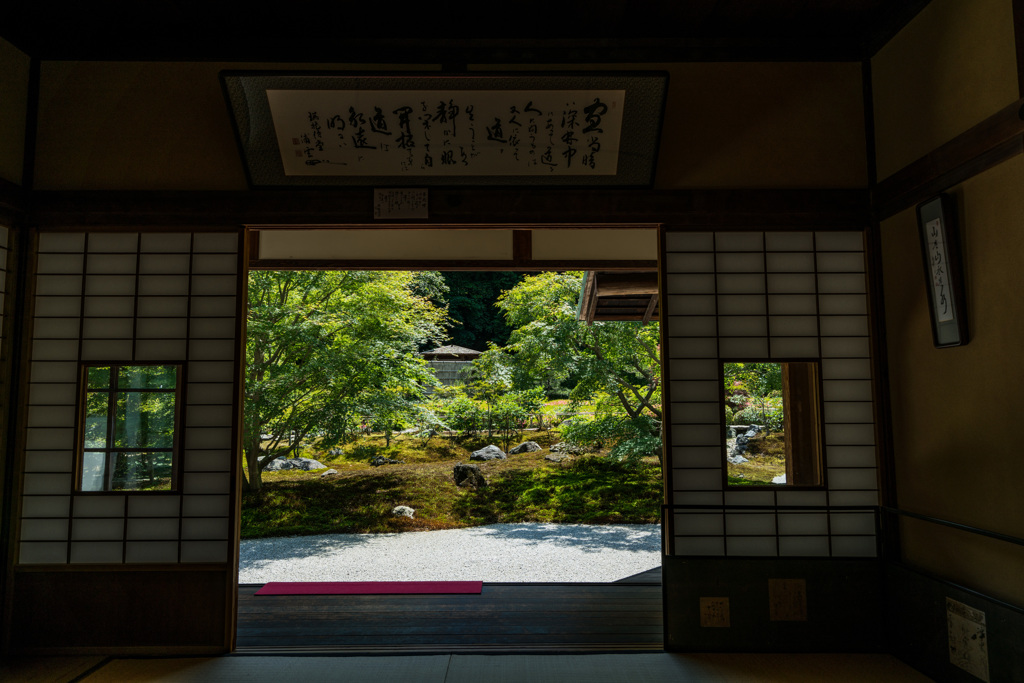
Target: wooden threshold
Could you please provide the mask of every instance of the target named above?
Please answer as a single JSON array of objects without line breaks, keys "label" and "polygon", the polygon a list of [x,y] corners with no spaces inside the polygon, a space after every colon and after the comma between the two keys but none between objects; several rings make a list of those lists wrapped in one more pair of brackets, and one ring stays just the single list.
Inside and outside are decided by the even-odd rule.
[{"label": "wooden threshold", "polygon": [[485,583],[480,595],[378,595],[254,596],[260,585],[239,585],[237,648],[239,654],[310,652],[384,653],[389,652],[582,652],[661,651],[663,647],[663,600],[660,569],[615,583]]}]

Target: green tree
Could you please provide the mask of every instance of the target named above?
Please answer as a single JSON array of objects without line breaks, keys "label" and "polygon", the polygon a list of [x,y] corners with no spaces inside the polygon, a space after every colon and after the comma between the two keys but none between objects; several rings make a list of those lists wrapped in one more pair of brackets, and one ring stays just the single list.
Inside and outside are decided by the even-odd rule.
[{"label": "green tree", "polygon": [[577,404],[591,400],[603,394],[613,398],[616,413],[631,424],[634,432],[639,425],[646,424],[654,437],[660,434],[662,414],[661,405],[659,330],[656,323],[645,325],[638,321],[618,321],[596,322],[590,325],[578,320],[576,312],[581,286],[581,272],[548,272],[528,277],[500,297],[496,305],[502,310],[512,331],[507,346],[491,348],[477,364],[483,368],[500,368],[509,375],[512,388],[523,389],[538,386],[555,386],[565,383],[571,386],[570,398]]},{"label": "green tree", "polygon": [[523,279],[523,273],[501,272],[446,271],[442,273],[447,296],[431,295],[431,299],[440,306],[447,303],[453,326],[450,332],[452,344],[480,350],[486,349],[489,343],[504,345],[511,331],[500,311],[495,308],[494,303],[503,291],[511,288]]},{"label": "green tree", "polygon": [[[745,413],[753,412],[755,418],[759,423],[767,425],[773,431],[781,430],[782,408],[781,394],[782,390],[782,363],[762,363],[724,363],[723,369],[724,391],[728,401],[738,408],[737,415],[741,410]],[[750,404],[752,408],[743,408]]]},{"label": "green tree", "polygon": [[422,394],[423,387],[434,382],[433,375],[416,353],[419,346],[443,341],[446,312],[415,292],[424,280],[411,273],[375,271],[255,271],[250,274],[243,440],[247,490],[260,490],[262,469],[275,457],[295,454],[307,438],[319,437],[321,448],[329,448],[350,439],[361,415],[386,410],[393,412],[399,399],[406,402]]}]

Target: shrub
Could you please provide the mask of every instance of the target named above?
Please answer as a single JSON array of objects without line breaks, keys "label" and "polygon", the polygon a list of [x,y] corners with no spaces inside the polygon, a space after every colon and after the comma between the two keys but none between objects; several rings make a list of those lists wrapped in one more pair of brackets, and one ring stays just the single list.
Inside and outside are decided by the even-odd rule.
[{"label": "shrub", "polygon": [[768,431],[782,431],[784,422],[784,413],[781,400],[773,399],[767,399],[764,404],[764,410],[756,403],[735,413],[732,417],[732,421],[726,424],[738,424],[743,425],[756,424],[765,426]]},{"label": "shrub", "polygon": [[660,433],[660,422],[652,417],[644,415],[633,418],[623,415],[605,415],[589,421],[578,419],[563,424],[561,432],[563,439],[576,445],[600,448],[611,445],[608,457],[619,460],[635,461],[648,456],[660,456],[662,444]]},{"label": "shrub", "polygon": [[464,436],[475,432],[486,426],[486,411],[474,400],[462,394],[453,399],[446,407],[449,426]]}]

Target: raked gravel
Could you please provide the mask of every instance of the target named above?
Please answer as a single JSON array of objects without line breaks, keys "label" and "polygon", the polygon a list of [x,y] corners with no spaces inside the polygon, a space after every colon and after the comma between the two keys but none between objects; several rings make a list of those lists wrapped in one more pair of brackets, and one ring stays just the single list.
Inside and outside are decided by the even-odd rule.
[{"label": "raked gravel", "polygon": [[660,566],[660,525],[576,525],[521,523],[446,530],[382,534],[341,534],[241,540],[239,583],[264,583],[270,581],[423,581],[478,580],[489,582],[613,582]]}]

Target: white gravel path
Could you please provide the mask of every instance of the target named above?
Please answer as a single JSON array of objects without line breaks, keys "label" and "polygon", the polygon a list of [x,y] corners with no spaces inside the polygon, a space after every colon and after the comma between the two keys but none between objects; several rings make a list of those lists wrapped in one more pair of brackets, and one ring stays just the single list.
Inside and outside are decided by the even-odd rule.
[{"label": "white gravel path", "polygon": [[242,540],[239,583],[264,583],[268,581],[324,581],[481,580],[487,582],[613,582],[660,566],[660,525],[571,525],[526,523],[493,525],[463,529],[385,534],[343,534]]}]

